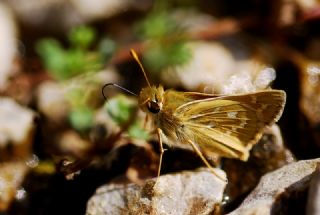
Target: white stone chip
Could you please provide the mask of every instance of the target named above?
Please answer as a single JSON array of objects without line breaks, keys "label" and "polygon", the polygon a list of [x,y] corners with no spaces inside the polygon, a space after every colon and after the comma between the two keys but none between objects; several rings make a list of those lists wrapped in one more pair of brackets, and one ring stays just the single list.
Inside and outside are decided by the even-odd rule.
[{"label": "white stone chip", "polygon": [[17,51],[17,43],[16,28],[16,24],[14,20],[12,12],[4,4],[0,2],[0,58],[0,90],[3,90],[7,85],[8,78],[12,75],[14,59],[16,57]]},{"label": "white stone chip", "polygon": [[[107,215],[110,214],[149,214],[160,215],[164,214],[168,215],[205,214],[210,214],[214,211],[215,205],[222,202],[224,189],[227,183],[213,175],[206,167],[198,171],[187,171],[176,174],[171,174],[160,176],[156,185],[154,185],[154,180],[146,182],[144,185],[140,186],[133,184],[122,185],[113,184],[105,185],[98,189],[88,202],[86,215],[101,214]],[[215,169],[221,174],[226,175],[221,169]]]},{"label": "white stone chip", "polygon": [[0,98],[0,147],[5,146],[9,141],[15,144],[19,144],[23,142],[33,130],[34,126],[33,120],[34,116],[34,112],[27,108],[23,107],[14,101],[13,99],[4,97]]}]

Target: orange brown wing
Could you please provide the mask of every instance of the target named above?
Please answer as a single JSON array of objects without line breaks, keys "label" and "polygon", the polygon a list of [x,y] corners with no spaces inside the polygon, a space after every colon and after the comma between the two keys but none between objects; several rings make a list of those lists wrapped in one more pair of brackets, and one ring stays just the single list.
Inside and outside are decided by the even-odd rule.
[{"label": "orange brown wing", "polygon": [[284,108],[286,97],[285,92],[280,90],[269,90],[256,93],[217,97],[191,101],[180,106],[174,111],[174,116],[180,119],[184,126],[185,137],[196,143],[205,154],[209,154],[214,153],[226,157],[238,158],[242,160],[247,160],[249,151],[253,145],[258,141],[262,134],[265,127],[274,123],[280,118]]}]

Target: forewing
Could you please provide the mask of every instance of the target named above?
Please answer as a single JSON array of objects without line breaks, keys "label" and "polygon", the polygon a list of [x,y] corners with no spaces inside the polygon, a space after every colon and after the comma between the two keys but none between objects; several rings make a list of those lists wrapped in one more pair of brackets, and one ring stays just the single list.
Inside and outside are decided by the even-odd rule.
[{"label": "forewing", "polygon": [[206,99],[211,98],[217,97],[217,95],[207,94],[203,93],[191,92],[178,92],[174,90],[166,90],[165,92],[164,99],[165,97],[164,105],[163,109],[168,110],[175,110],[179,107],[190,102]]},{"label": "forewing", "polygon": [[265,127],[274,123],[280,118],[284,108],[286,96],[284,91],[276,90],[269,90],[255,93],[229,96],[224,96],[192,101],[182,105],[177,108],[174,115],[182,121],[185,129],[186,135],[191,139],[197,143],[205,154],[216,153],[222,156],[238,158],[242,160],[246,160],[248,156],[248,152],[261,136]]}]

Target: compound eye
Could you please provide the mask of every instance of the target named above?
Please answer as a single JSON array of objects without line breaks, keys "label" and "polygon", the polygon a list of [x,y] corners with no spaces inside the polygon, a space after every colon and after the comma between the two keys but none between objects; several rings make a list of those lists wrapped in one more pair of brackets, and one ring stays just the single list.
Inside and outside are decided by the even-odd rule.
[{"label": "compound eye", "polygon": [[155,114],[159,112],[160,111],[160,107],[159,107],[158,103],[157,103],[153,101],[149,101],[147,107],[150,112]]}]

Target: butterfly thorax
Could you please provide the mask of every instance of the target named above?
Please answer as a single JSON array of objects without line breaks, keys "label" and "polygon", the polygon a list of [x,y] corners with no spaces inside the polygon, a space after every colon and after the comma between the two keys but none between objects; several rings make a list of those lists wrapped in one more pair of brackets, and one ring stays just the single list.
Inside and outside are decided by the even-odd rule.
[{"label": "butterfly thorax", "polygon": [[139,96],[139,105],[142,110],[151,116],[152,119],[156,128],[160,128],[167,137],[172,140],[177,140],[179,135],[177,135],[179,129],[183,126],[180,120],[174,116],[174,111],[177,105],[179,106],[180,102],[179,93],[173,90],[166,90],[165,92],[162,86],[157,87],[153,86],[151,87],[147,87],[142,89]]}]

